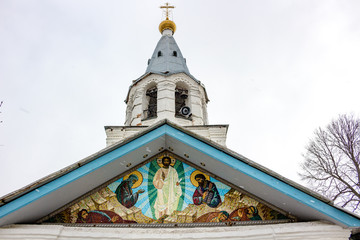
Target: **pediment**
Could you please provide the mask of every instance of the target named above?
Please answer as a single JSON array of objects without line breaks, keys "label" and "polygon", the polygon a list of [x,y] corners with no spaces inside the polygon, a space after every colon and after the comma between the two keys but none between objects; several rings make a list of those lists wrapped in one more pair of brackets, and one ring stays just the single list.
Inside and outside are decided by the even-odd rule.
[{"label": "pediment", "polygon": [[[73,222],[77,214],[82,208],[91,211],[106,209],[107,203],[112,196],[113,205],[109,204],[109,211],[115,211],[116,206],[127,212],[127,210],[116,204],[115,199],[122,205],[116,196],[115,184],[119,185],[125,180],[124,176],[128,175],[135,171],[141,172],[144,184],[131,191],[144,190],[133,207],[136,211],[140,208],[142,214],[156,221],[159,220],[150,209],[155,200],[151,187],[152,181],[145,169],[157,158],[165,154],[170,155],[181,165],[185,166],[184,177],[177,171],[183,195],[182,205],[177,205],[176,210],[180,212],[187,211],[193,202],[192,195],[196,189],[189,179],[185,172],[191,175],[193,169],[200,171],[210,176],[210,181],[220,186],[227,186],[221,193],[221,200],[224,205],[208,209],[204,214],[200,215],[200,211],[194,216],[195,220],[206,213],[226,211],[230,215],[237,209],[255,206],[262,220],[269,220],[266,214],[270,211],[280,214],[288,219],[302,221],[326,220],[339,225],[349,227],[360,227],[359,217],[333,205],[332,203],[302,186],[291,181],[222,146],[210,141],[168,121],[164,120],[125,140],[110,146],[72,165],[2,198],[0,204],[0,225],[16,223],[32,223],[49,221],[64,211],[70,211],[72,219],[67,222]],[[249,198],[249,203],[243,206],[233,204],[227,211],[220,207],[225,205],[226,198],[235,191],[240,197],[240,203]],[[117,214],[123,219],[128,220],[119,210]],[[140,202],[144,199],[147,199],[148,203]],[[261,210],[262,206],[271,210]],[[103,189],[110,195],[107,196]],[[85,202],[90,199],[89,204]],[[86,205],[81,206],[84,201]]]},{"label": "pediment", "polygon": [[167,150],[150,158],[139,165],[107,182],[38,221],[40,223],[96,223],[151,224],[195,224],[207,223],[242,224],[246,224],[273,223],[296,221],[296,218],[255,197],[236,186],[176,155]]}]

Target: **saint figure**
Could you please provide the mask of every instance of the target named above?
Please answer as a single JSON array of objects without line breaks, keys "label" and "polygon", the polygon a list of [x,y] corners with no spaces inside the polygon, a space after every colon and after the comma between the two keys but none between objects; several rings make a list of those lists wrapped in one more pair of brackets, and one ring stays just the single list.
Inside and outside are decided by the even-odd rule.
[{"label": "saint figure", "polygon": [[229,219],[232,221],[250,221],[250,220],[247,215],[248,213],[248,208],[246,207],[241,207],[243,208],[239,208],[235,210],[230,214]]},{"label": "saint figure", "polygon": [[249,206],[251,207],[245,207],[239,208],[233,211],[230,215],[229,219],[232,221],[249,221],[258,220],[262,220],[262,219],[258,213],[258,209],[254,206]]},{"label": "saint figure", "polygon": [[162,158],[162,166],[156,173],[153,180],[153,184],[157,190],[157,197],[155,201],[154,207],[155,211],[155,216],[157,219],[164,215],[170,215],[173,211],[177,209],[180,197],[182,193],[181,187],[180,185],[177,171],[170,165],[171,161],[170,157],[166,156]]},{"label": "saint figure", "polygon": [[78,216],[76,223],[135,223],[137,222],[133,221],[124,220],[117,214],[111,211],[105,210],[99,210],[89,211],[89,212],[85,209],[81,209],[83,210],[79,211]]},{"label": "saint figure", "polygon": [[128,178],[120,183],[115,192],[116,195],[118,200],[121,204],[127,208],[130,208],[135,205],[138,199],[139,194],[143,193],[145,191],[142,189],[139,190],[135,193],[133,193],[132,188],[133,184],[134,184],[138,181],[138,177],[134,174],[131,174]]},{"label": "saint figure", "polygon": [[248,207],[247,211],[247,215],[250,220],[262,220],[262,219],[258,213],[258,209],[254,206],[249,206],[251,207]]},{"label": "saint figure", "polygon": [[209,207],[214,208],[218,207],[221,203],[221,200],[220,195],[216,187],[215,183],[212,182],[207,180],[203,174],[197,174],[194,179],[198,182],[199,186],[196,189],[193,195],[193,201],[195,205],[199,205],[203,203],[206,203]]}]

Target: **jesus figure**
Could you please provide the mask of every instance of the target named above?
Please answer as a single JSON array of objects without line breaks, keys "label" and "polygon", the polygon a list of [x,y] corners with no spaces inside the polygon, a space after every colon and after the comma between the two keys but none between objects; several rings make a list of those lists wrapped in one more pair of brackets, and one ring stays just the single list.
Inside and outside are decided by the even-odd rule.
[{"label": "jesus figure", "polygon": [[162,158],[162,166],[156,173],[153,180],[153,184],[157,190],[157,197],[155,201],[154,207],[155,211],[155,217],[158,219],[164,215],[170,215],[173,211],[177,209],[180,197],[182,193],[181,187],[179,181],[177,172],[171,165],[171,158],[166,156]]}]

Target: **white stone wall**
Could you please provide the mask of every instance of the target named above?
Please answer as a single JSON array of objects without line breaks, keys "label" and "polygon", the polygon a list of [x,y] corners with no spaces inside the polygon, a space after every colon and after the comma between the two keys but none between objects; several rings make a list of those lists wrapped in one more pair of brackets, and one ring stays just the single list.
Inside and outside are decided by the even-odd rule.
[{"label": "white stone wall", "polygon": [[12,225],[0,228],[0,239],[55,239],[59,240],[102,239],[134,240],[141,239],[204,239],[251,240],[307,240],[311,239],[322,240],[348,240],[351,233],[349,229],[346,229],[339,226],[323,222],[302,222],[300,223],[292,223],[264,225],[239,226],[217,227],[181,228],[127,228],[105,227],[67,227],[60,225]]},{"label": "white stone wall", "polygon": [[[208,124],[207,111],[207,102],[204,87],[182,72],[178,74],[174,74],[170,76],[164,76],[156,74],[151,74],[140,81],[130,89],[127,106],[125,126],[140,126],[144,125],[148,126],[162,119],[168,119],[173,122],[182,126],[204,125]],[[177,85],[184,86],[188,89],[188,103],[192,113],[192,117],[188,119],[179,117],[175,117],[175,89]],[[144,111],[147,109],[146,90],[157,85],[157,118],[145,119]]]},{"label": "white stone wall", "polygon": [[[199,135],[217,143],[221,145],[226,146],[226,138],[228,126],[226,125],[203,125],[201,126],[184,126],[184,128],[193,132]],[[120,141],[131,136],[147,128],[143,126],[110,126],[105,129],[107,135],[106,142],[107,146],[111,145]]]},{"label": "white stone wall", "polygon": [[106,146],[108,146],[123,140],[124,139],[129,137],[132,136],[140,131],[145,129],[146,128],[139,126],[140,127],[133,126],[135,127],[129,126],[110,126],[112,127],[107,127],[105,128],[106,136]]},{"label": "white stone wall", "polygon": [[228,125],[209,125],[205,126],[189,126],[185,127],[186,129],[191,131],[214,142],[218,144],[222,145],[226,147],[226,139],[227,135]]}]

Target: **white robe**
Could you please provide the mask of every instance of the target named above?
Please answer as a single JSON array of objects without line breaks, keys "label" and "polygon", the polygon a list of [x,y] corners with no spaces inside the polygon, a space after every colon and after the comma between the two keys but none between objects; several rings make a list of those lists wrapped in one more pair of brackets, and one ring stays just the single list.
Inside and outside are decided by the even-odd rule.
[{"label": "white robe", "polygon": [[[171,215],[172,212],[177,209],[180,197],[182,193],[181,186],[177,186],[176,183],[179,182],[177,171],[172,167],[170,165],[168,169],[160,168],[156,173],[153,180],[154,185],[157,190],[157,197],[154,205],[155,211],[155,216],[157,219],[164,215]],[[162,179],[162,173],[166,174],[165,175],[165,180]]]}]

